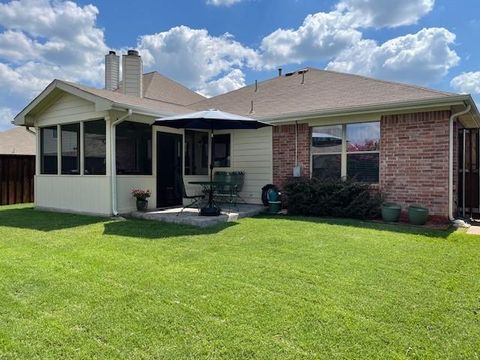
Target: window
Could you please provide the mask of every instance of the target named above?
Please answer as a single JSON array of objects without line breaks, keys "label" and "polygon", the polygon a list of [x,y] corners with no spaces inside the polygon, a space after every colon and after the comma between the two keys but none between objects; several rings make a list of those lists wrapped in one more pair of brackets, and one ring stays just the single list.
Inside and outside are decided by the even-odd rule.
[{"label": "window", "polygon": [[380,131],[380,122],[374,122],[372,123],[366,123],[350,124],[346,125],[347,149],[347,176],[363,182],[374,183],[378,183],[379,179],[379,153]]},{"label": "window", "polygon": [[230,134],[222,134],[220,135],[214,135],[213,140],[213,157],[214,157],[213,161],[215,167],[230,167]]},{"label": "window", "polygon": [[40,139],[41,143],[41,174],[57,174],[58,170],[57,153],[57,142],[58,138],[57,133],[57,127],[55,126],[42,128],[41,129],[40,133],[41,137]]},{"label": "window", "polygon": [[324,179],[331,178],[341,178],[342,137],[342,125],[335,125],[333,126],[315,127],[312,131],[312,146],[311,150],[312,154],[312,176]]},{"label": "window", "polygon": [[116,126],[116,162],[117,174],[147,175],[152,175],[152,131],[150,125],[141,123],[126,121]]},{"label": "window", "polygon": [[185,175],[208,175],[208,133],[206,132],[186,130],[185,133]]},{"label": "window", "polygon": [[84,123],[84,175],[106,175],[106,124],[104,120],[97,120],[95,121],[89,121]]},{"label": "window", "polygon": [[61,125],[61,174],[71,174],[76,175],[80,174],[80,159],[79,155],[80,133],[80,123],[75,124]]},{"label": "window", "polygon": [[311,146],[312,162],[312,176],[322,178],[335,178],[344,177],[353,178],[359,181],[371,183],[378,183],[379,179],[379,156],[380,126],[380,122],[372,122],[368,123],[357,123],[353,124],[315,127],[312,130],[312,142]]}]

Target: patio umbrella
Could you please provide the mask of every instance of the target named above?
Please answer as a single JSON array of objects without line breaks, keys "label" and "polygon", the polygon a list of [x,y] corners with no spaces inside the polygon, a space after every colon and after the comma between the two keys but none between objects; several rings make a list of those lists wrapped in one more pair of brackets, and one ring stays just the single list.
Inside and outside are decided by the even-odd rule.
[{"label": "patio umbrella", "polygon": [[[254,119],[217,110],[208,110],[184,114],[157,119],[153,125],[171,127],[179,129],[186,129],[209,130],[212,139],[215,130],[251,129],[256,129],[272,125]],[[210,176],[209,204],[206,210],[202,209],[204,214],[218,215],[220,211],[219,208],[213,205],[213,179],[214,159],[213,146],[211,146]]]},{"label": "patio umbrella", "polygon": [[[217,110],[208,110],[206,111],[201,111],[157,119],[153,125],[171,127],[179,129],[189,129],[210,130],[210,135],[213,139],[214,130],[250,129],[257,129],[271,125],[254,119],[230,113]],[[213,181],[213,170],[214,166],[213,161],[213,146],[211,147],[210,176],[210,181]]]}]

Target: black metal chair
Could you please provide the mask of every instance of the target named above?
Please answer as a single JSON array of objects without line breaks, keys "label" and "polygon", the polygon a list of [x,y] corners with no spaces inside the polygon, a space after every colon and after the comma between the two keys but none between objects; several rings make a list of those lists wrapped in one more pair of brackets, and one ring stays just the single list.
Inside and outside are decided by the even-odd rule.
[{"label": "black metal chair", "polygon": [[182,182],[182,195],[183,199],[191,200],[192,202],[187,205],[185,205],[177,215],[178,216],[183,213],[186,208],[196,205],[197,209],[200,210],[200,206],[201,200],[205,199],[205,194],[197,195],[188,195],[186,192],[185,185],[183,181]]}]

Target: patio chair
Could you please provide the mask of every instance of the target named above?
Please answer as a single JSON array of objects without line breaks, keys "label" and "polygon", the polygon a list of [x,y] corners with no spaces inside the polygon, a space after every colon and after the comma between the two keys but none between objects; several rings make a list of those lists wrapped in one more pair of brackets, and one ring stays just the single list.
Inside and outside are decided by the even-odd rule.
[{"label": "patio chair", "polygon": [[225,182],[225,184],[216,188],[215,196],[221,203],[221,199],[222,200],[230,205],[230,208],[236,208],[238,211],[238,199],[242,200],[239,194],[242,190],[244,182],[244,173],[240,172],[233,172],[229,173],[225,172],[216,172],[215,175],[215,180]]},{"label": "patio chair", "polygon": [[205,194],[192,195],[188,195],[186,191],[184,182],[182,180],[182,198],[184,199],[191,200],[191,203],[185,205],[177,215],[178,216],[183,213],[186,208],[196,205],[197,209],[200,210],[200,208],[201,200],[205,199]]}]

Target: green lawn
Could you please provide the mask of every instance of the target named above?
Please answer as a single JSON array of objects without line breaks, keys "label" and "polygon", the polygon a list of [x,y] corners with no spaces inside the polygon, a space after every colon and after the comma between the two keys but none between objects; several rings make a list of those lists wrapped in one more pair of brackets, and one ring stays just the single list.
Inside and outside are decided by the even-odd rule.
[{"label": "green lawn", "polygon": [[480,358],[480,238],[459,232],[436,232],[350,221],[258,217],[206,230],[137,220],[119,221],[81,216],[41,212],[18,206],[0,208],[0,358],[62,358],[166,358],[224,358],[423,359],[427,358],[476,359]]}]

